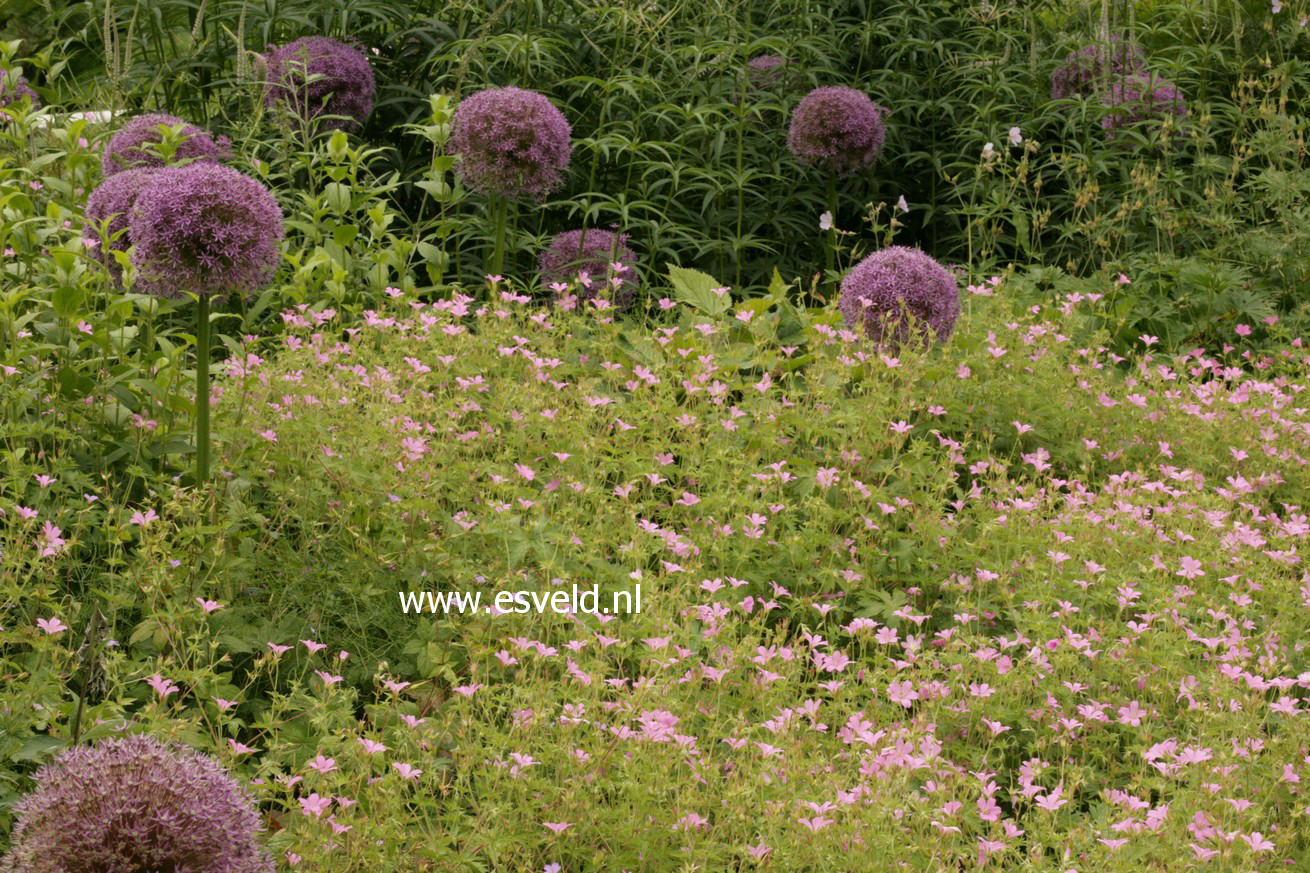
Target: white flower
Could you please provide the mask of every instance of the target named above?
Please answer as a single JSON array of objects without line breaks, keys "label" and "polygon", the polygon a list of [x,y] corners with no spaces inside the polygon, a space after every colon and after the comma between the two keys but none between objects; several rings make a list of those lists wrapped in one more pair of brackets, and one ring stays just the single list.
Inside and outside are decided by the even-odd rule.
[{"label": "white flower", "polygon": [[1282,5],[1281,0],[1272,0],[1272,14],[1277,15],[1282,11]]},{"label": "white flower", "polygon": [[[64,123],[72,123],[83,119],[90,125],[107,123],[117,116],[125,113],[125,110],[98,110],[85,112],[75,112],[68,115]],[[50,127],[57,123],[58,119],[46,113],[31,120],[34,127],[43,128]]]},{"label": "white flower", "polygon": [[909,207],[903,195],[899,197],[896,205],[899,210],[904,213],[909,213]]},{"label": "white flower", "polygon": [[1011,146],[1017,146],[1022,144],[1023,140],[1020,127],[1016,126],[1010,128],[1008,135],[1009,142]]},{"label": "white flower", "polygon": [[829,211],[824,211],[819,218],[819,227],[821,231],[829,231],[833,229],[833,214]]},{"label": "white flower", "polygon": [[993,143],[989,142],[983,147],[982,156],[986,159],[992,158],[995,152]]}]

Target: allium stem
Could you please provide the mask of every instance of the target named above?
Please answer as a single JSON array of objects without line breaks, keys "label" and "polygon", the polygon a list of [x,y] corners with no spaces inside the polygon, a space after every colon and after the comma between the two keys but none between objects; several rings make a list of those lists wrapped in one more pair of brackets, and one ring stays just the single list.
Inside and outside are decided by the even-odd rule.
[{"label": "allium stem", "polygon": [[210,347],[210,311],[208,295],[199,295],[197,314],[196,407],[196,484],[200,485],[208,480],[210,464],[210,386],[209,369]]},{"label": "allium stem", "polygon": [[836,186],[836,173],[828,173],[827,202],[828,210],[832,218],[832,227],[828,232],[828,243],[825,260],[826,271],[831,272],[835,270],[836,258],[836,251],[838,243],[837,224],[837,210],[838,198]]},{"label": "allium stem", "polygon": [[501,275],[503,270],[507,217],[507,208],[508,202],[505,197],[493,196],[490,204],[494,214],[495,230],[494,246],[487,272],[492,275]]}]

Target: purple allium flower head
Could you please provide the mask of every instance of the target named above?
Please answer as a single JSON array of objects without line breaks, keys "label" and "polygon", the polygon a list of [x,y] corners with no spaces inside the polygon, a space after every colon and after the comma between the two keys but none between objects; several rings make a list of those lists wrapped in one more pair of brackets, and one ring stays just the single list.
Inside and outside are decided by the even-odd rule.
[{"label": "purple allium flower head", "polygon": [[[1102,88],[1106,79],[1146,72],[1145,56],[1140,46],[1113,33],[1108,44],[1093,44],[1073,52],[1067,57],[1065,65],[1057,69],[1052,76],[1051,99],[1062,99],[1075,95],[1092,96]],[[1104,63],[1108,59],[1108,71],[1104,69]]]},{"label": "purple allium flower head", "polygon": [[110,138],[102,156],[102,172],[105,178],[126,169],[139,166],[160,167],[164,165],[163,159],[154,151],[143,149],[144,145],[162,143],[162,137],[158,128],[161,124],[170,127],[184,124],[182,132],[185,139],[180,143],[174,156],[176,160],[214,161],[229,156],[227,138],[221,137],[216,141],[205,131],[174,116],[165,114],[147,114],[133,117]]},{"label": "purple allium flower head", "polygon": [[482,90],[461,101],[453,116],[451,145],[458,158],[457,169],[469,187],[483,194],[499,195],[512,200],[539,200],[560,184],[571,155],[571,128],[563,114],[542,94],[514,87]]},{"label": "purple allium flower head", "polygon": [[311,36],[298,39],[282,47],[270,46],[266,58],[267,71],[266,104],[271,106],[283,100],[307,121],[321,115],[342,117],[324,119],[322,126],[329,129],[353,129],[362,124],[371,112],[376,91],[375,77],[366,55],[355,47],[326,36]]},{"label": "purple allium flower head", "polygon": [[865,94],[852,88],[841,86],[825,86],[814,89],[793,111],[787,145],[800,163],[817,165],[843,176],[868,168],[877,157],[885,139],[884,119],[889,110],[876,104]]},{"label": "purple allium flower head", "polygon": [[[90,194],[85,207],[83,236],[97,259],[106,266],[116,284],[121,276],[121,269],[109,250],[127,251],[132,243],[130,230],[113,240],[114,235],[128,227],[131,211],[143,189],[154,175],[159,172],[159,168],[145,167],[122,171],[107,178]],[[101,245],[100,225],[108,218],[108,246]]]},{"label": "purple allium flower head", "polygon": [[636,295],[635,255],[628,246],[628,235],[597,228],[588,228],[563,232],[555,236],[547,248],[540,253],[539,260],[542,287],[547,288],[554,283],[568,283],[577,286],[578,273],[586,273],[591,282],[590,287],[582,286],[573,288],[580,299],[592,299],[606,287],[613,272],[609,265],[618,262],[629,268],[615,277],[623,280],[616,290],[605,294],[616,308],[626,308]]},{"label": "purple allium flower head", "polygon": [[279,259],[279,244],[283,236],[282,212],[271,193],[259,182],[231,168],[215,163],[200,163],[165,169],[154,175],[138,197],[128,224],[134,246],[132,260],[145,289],[164,296],[176,296],[184,292],[220,295],[253,291],[271,278]]},{"label": "purple allium flower head", "polygon": [[1107,111],[1101,122],[1109,137],[1113,137],[1116,130],[1149,119],[1160,120],[1170,115],[1178,117],[1186,114],[1186,105],[1181,91],[1172,81],[1147,74],[1134,74],[1116,79],[1102,95],[1101,100]]},{"label": "purple allium flower head", "polygon": [[745,81],[748,86],[755,89],[767,90],[783,83],[786,77],[786,60],[782,56],[774,54],[763,54],[750,59],[745,66]]},{"label": "purple allium flower head", "polygon": [[164,743],[144,734],[106,740],[93,747],[73,746],[36,772],[37,787],[17,804],[11,851],[0,862],[4,873],[171,871],[191,873],[273,873],[273,863],[256,842],[262,824],[249,794],[214,759],[181,745]]},{"label": "purple allium flower head", "polygon": [[892,246],[869,255],[855,266],[842,282],[839,309],[849,327],[863,326],[865,333],[872,339],[897,344],[911,337],[911,318],[922,338],[923,328],[928,328],[939,342],[950,335],[960,312],[959,286],[955,276],[937,261],[920,250],[902,246]]},{"label": "purple allium flower head", "polygon": [[32,108],[40,107],[40,101],[38,95],[28,84],[27,80],[21,76],[12,76],[0,68],[0,108],[6,107],[15,102],[20,101],[25,97],[30,99]]}]

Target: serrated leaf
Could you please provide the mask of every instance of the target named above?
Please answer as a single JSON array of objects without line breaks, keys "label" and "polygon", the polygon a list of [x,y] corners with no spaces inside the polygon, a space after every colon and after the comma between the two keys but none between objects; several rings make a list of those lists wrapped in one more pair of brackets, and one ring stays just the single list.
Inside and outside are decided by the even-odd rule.
[{"label": "serrated leaf", "polygon": [[729,311],[732,306],[731,295],[726,292],[721,295],[714,293],[713,289],[722,287],[714,277],[702,272],[669,264],[668,274],[677,299],[711,316],[718,317]]}]

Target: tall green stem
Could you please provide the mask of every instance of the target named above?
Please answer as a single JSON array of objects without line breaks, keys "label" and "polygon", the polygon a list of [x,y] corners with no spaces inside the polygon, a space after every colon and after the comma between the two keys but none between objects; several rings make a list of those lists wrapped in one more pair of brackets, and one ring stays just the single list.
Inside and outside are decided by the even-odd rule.
[{"label": "tall green stem", "polygon": [[832,226],[828,233],[828,245],[826,249],[825,265],[828,272],[835,270],[836,260],[835,256],[838,243],[837,224],[837,206],[838,200],[836,184],[836,177],[835,173],[830,173],[828,178],[827,197],[828,210],[830,214]]},{"label": "tall green stem", "polygon": [[491,203],[491,207],[494,213],[495,231],[494,247],[487,271],[489,275],[501,275],[503,269],[505,249],[507,214],[507,200],[503,197],[494,197]]},{"label": "tall green stem", "polygon": [[196,485],[201,485],[208,480],[210,469],[210,386],[209,369],[210,347],[210,310],[208,296],[203,294],[199,297],[197,313],[196,406]]}]

